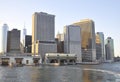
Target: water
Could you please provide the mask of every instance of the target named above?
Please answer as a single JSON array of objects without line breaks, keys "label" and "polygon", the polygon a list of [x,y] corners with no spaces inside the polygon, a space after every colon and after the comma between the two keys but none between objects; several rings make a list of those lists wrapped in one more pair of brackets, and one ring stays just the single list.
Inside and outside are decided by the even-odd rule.
[{"label": "water", "polygon": [[1,65],[0,70],[0,82],[120,82],[120,63],[114,63],[110,64],[106,63],[108,64],[94,65],[79,65],[75,66],[77,65],[71,66],[37,66],[39,67],[32,66],[16,67],[2,67]]}]

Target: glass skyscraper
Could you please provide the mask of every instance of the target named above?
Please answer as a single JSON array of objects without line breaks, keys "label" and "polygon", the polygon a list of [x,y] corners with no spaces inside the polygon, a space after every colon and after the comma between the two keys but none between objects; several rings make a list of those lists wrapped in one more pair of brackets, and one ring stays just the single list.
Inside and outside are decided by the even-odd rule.
[{"label": "glass skyscraper", "polygon": [[105,61],[106,58],[104,50],[105,50],[104,41],[104,36],[103,32],[97,32],[96,35],[96,56],[97,60],[104,61]]},{"label": "glass skyscraper", "polygon": [[80,26],[81,30],[81,34],[82,46],[82,61],[85,62],[91,62],[96,61],[96,48],[95,35],[95,31],[94,22],[92,20],[88,19],[83,19],[85,20],[82,20],[79,22],[74,23],[74,25],[76,25]]},{"label": "glass skyscraper", "polygon": [[25,27],[23,30],[22,40],[23,46],[24,48],[25,46],[25,36],[27,35],[27,31]]}]

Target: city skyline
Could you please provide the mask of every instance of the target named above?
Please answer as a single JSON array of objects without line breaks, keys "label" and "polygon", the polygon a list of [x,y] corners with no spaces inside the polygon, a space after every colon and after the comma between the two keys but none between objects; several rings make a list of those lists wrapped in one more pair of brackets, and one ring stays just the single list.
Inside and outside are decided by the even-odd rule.
[{"label": "city skyline", "polygon": [[[50,1],[34,1],[30,0],[29,2],[24,0],[18,1],[13,0],[9,2],[5,0],[0,2],[1,8],[0,23],[6,23],[8,24],[10,30],[14,28],[16,28],[22,30],[24,27],[24,21],[28,34],[32,34],[32,23],[31,18],[32,20],[32,14],[35,12],[45,12],[56,15],[55,20],[55,32],[57,33],[58,31],[61,32],[63,31],[63,27],[70,24],[78,21],[82,19],[89,18],[95,21],[95,31],[98,32],[103,32],[105,36],[105,40],[107,37],[111,37],[114,39],[115,55],[116,56],[118,56],[120,51],[119,50],[120,43],[119,34],[119,30],[116,29],[120,27],[119,22],[120,17],[119,16],[120,13],[119,8],[120,7],[119,4],[120,1],[116,0],[117,1],[112,0],[108,2],[103,0],[99,1],[91,0],[93,1],[81,1],[77,0],[73,1],[72,0],[68,2],[67,0],[66,1],[62,0],[63,1],[57,1],[55,0],[54,2]],[[75,7],[73,4],[73,3],[76,5]],[[10,7],[8,6],[5,5],[10,5]],[[1,25],[3,24],[0,24]]]}]

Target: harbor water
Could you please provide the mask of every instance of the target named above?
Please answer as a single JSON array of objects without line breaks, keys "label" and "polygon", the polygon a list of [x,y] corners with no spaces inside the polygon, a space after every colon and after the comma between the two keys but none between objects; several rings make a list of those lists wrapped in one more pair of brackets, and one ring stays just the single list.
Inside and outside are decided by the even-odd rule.
[{"label": "harbor water", "polygon": [[15,67],[8,67],[0,66],[0,82],[120,82],[120,62],[116,63],[108,63],[97,65],[77,65],[55,66],[31,66]]}]

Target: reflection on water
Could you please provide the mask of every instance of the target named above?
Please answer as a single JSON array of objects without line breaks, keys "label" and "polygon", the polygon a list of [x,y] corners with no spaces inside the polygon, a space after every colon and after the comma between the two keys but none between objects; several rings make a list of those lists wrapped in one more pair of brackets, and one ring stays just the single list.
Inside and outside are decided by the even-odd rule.
[{"label": "reflection on water", "polygon": [[[12,68],[8,67],[0,67],[0,82],[120,82],[120,73],[119,75],[120,69],[120,64],[116,66],[117,65],[113,65],[111,69],[109,69],[108,65],[107,67],[107,63],[106,65],[102,65],[96,66],[97,65],[91,66],[88,65],[84,66],[86,65],[80,66],[56,66],[58,67],[50,66],[44,66],[34,67],[30,66],[20,67],[16,67]],[[117,67],[117,71],[116,69]]]},{"label": "reflection on water", "polygon": [[114,75],[104,73],[95,71],[85,70],[83,72],[83,82],[115,82],[116,78],[115,79]]}]

